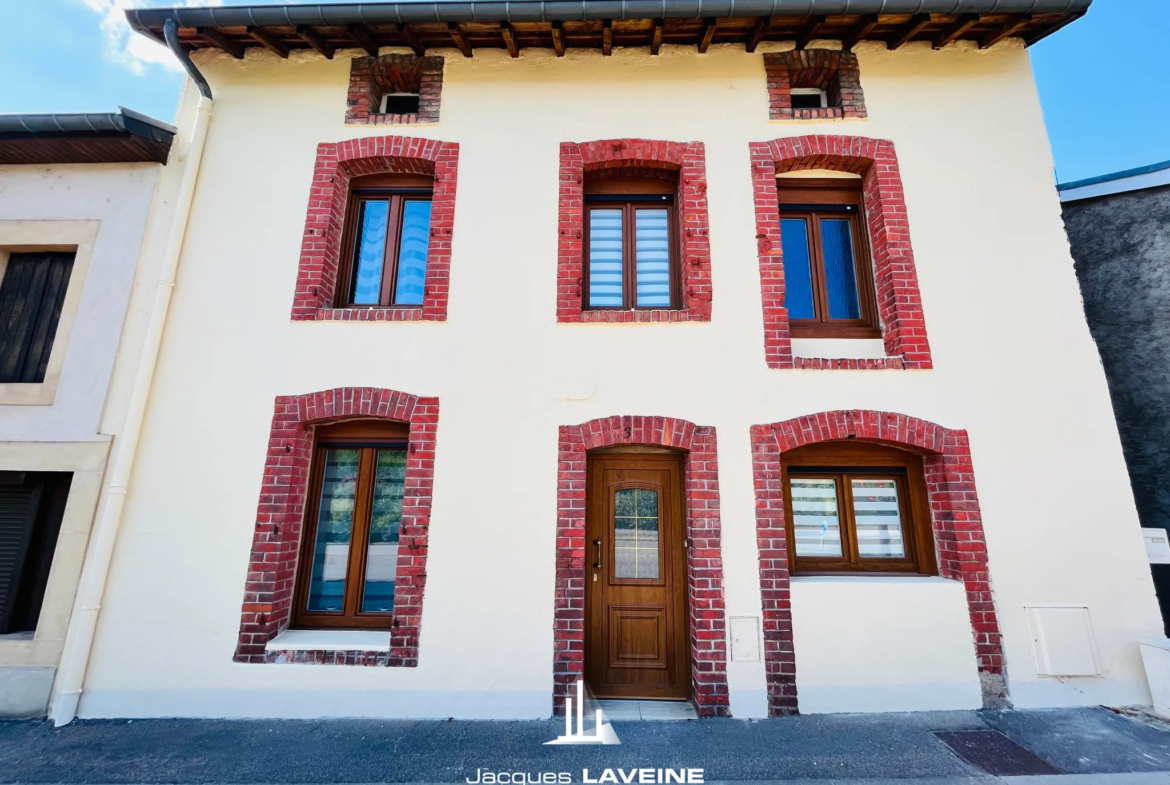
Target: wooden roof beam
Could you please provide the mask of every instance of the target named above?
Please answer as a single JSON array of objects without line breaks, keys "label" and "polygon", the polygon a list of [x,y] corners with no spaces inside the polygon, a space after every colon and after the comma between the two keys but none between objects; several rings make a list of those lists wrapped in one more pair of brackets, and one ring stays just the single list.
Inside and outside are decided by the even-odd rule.
[{"label": "wooden roof beam", "polygon": [[603,35],[602,52],[604,56],[612,56],[612,19],[605,19],[603,22]]},{"label": "wooden roof beam", "polygon": [[745,51],[748,53],[753,53],[764,38],[766,33],[771,25],[772,21],[771,17],[760,17],[757,20],[748,38],[745,42]]},{"label": "wooden roof beam", "polygon": [[866,39],[879,23],[879,17],[875,14],[864,16],[855,27],[844,36],[842,40],[842,47],[844,51],[851,51],[856,44]]},{"label": "wooden roof beam", "polygon": [[289,54],[289,49],[285,44],[275,37],[273,33],[265,28],[257,26],[249,26],[246,31],[251,37],[270,51],[282,58],[287,58]]},{"label": "wooden roof beam", "polygon": [[509,53],[512,58],[518,58],[519,54],[519,50],[514,37],[514,32],[510,24],[505,23],[501,23],[500,27],[500,31],[506,47]]},{"label": "wooden roof beam", "polygon": [[416,33],[408,24],[396,23],[395,26],[397,32],[407,45],[414,51],[415,55],[421,57],[425,55],[425,46],[419,38]]},{"label": "wooden roof beam", "polygon": [[461,30],[458,23],[454,22],[448,22],[448,29],[453,41],[465,58],[471,58],[473,55],[471,46]]},{"label": "wooden roof beam", "polygon": [[652,34],[650,46],[650,55],[655,56],[659,55],[663,37],[664,24],[662,19],[655,19]]},{"label": "wooden roof beam", "polygon": [[985,49],[994,45],[1004,39],[1011,36],[1032,21],[1034,15],[1030,14],[1020,14],[1011,16],[999,30],[990,33],[980,40],[979,45],[979,49]]},{"label": "wooden roof beam", "polygon": [[703,26],[698,48],[698,53],[702,54],[706,52],[714,36],[718,24],[718,20],[714,18],[707,18],[703,20]]},{"label": "wooden roof beam", "polygon": [[973,26],[978,23],[980,18],[978,14],[961,14],[959,19],[943,30],[939,36],[932,43],[932,48],[938,50],[943,48],[956,40]]},{"label": "wooden roof beam", "polygon": [[812,22],[805,26],[797,35],[795,41],[797,50],[804,50],[808,45],[821,31],[825,24],[825,17],[814,17]]},{"label": "wooden roof beam", "polygon": [[327,59],[332,59],[335,52],[335,47],[330,43],[319,33],[311,27],[306,25],[296,26],[296,33],[316,51]]},{"label": "wooden roof beam", "polygon": [[373,32],[363,24],[357,23],[348,25],[347,30],[350,37],[364,50],[372,57],[378,57],[380,47]]},{"label": "wooden roof beam", "polygon": [[914,14],[909,21],[901,28],[895,32],[893,38],[888,45],[889,50],[895,50],[908,43],[924,29],[928,25],[932,22],[930,13]]},{"label": "wooden roof beam", "polygon": [[243,59],[245,51],[244,45],[236,41],[229,39],[220,31],[214,28],[197,28],[197,33],[217,48],[237,59]]},{"label": "wooden roof beam", "polygon": [[559,21],[553,21],[551,24],[551,35],[554,49],[557,57],[563,57],[565,53],[565,46],[562,23]]},{"label": "wooden roof beam", "polygon": [[1026,46],[1030,46],[1040,40],[1056,32],[1065,26],[1082,17],[1082,13],[1064,15],[1055,22],[1045,27],[1033,32],[1024,35],[1023,39]]}]

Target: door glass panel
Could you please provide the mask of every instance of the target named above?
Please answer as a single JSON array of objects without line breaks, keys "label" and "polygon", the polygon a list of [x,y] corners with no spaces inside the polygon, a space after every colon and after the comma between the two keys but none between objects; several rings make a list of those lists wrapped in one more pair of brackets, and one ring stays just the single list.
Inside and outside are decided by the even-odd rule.
[{"label": "door glass panel", "polygon": [[399,305],[422,305],[424,301],[425,279],[432,203],[428,200],[410,200],[404,202],[395,298],[395,303]]},{"label": "door glass panel", "polygon": [[383,201],[364,200],[361,204],[358,224],[359,228],[355,254],[353,304],[379,304],[384,260],[388,218],[389,202]]},{"label": "door glass panel", "polygon": [[313,560],[307,607],[308,611],[342,611],[352,529],[360,454],[360,450],[328,449],[326,455],[317,521],[316,538],[313,551]]},{"label": "door glass panel", "polygon": [[671,303],[670,292],[669,234],[668,213],[666,209],[637,209],[635,216],[635,230],[637,293],[637,306],[642,307],[669,307]]},{"label": "door glass panel", "polygon": [[795,548],[798,556],[842,556],[842,550],[836,481],[832,479],[802,478],[790,480]]},{"label": "door glass panel", "polygon": [[406,450],[383,449],[377,451],[365,577],[361,610],[364,613],[389,613],[393,611],[395,583],[406,468]]},{"label": "door glass panel", "polygon": [[623,307],[622,273],[622,209],[591,209],[590,213],[589,254],[589,306],[594,307]]},{"label": "door glass panel", "polygon": [[852,243],[851,220],[839,218],[821,218],[820,225],[830,317],[834,319],[860,319],[859,301]]},{"label": "door glass panel", "polygon": [[650,489],[632,488],[615,491],[615,517],[614,521],[615,555],[614,578],[626,578],[658,579],[659,575],[659,515],[658,492]]},{"label": "door glass panel", "polygon": [[863,558],[876,557],[900,558],[905,556],[897,483],[891,479],[851,479],[852,498],[857,531],[858,555]]},{"label": "door glass panel", "polygon": [[810,249],[807,222],[801,218],[782,218],[781,223],[781,236],[785,283],[785,303],[790,319],[811,319],[815,317],[810,266]]}]

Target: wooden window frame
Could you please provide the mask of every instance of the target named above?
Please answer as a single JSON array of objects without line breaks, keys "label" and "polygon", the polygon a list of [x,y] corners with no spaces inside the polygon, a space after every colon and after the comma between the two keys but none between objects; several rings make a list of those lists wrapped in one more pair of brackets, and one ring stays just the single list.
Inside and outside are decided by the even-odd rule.
[{"label": "wooden window frame", "polygon": [[[792,338],[882,338],[877,313],[872,258],[867,235],[860,179],[856,181],[832,178],[777,178],[777,191],[780,219],[803,218],[809,227],[810,273],[815,319],[788,319]],[[860,319],[829,319],[828,288],[825,281],[823,253],[819,221],[820,217],[849,218],[853,243],[853,253]]]},{"label": "wooden window frame", "polygon": [[[397,607],[397,584],[395,600],[396,609],[390,613],[370,613],[360,611],[361,592],[365,582],[370,516],[376,466],[376,452],[380,449],[400,449],[409,452],[409,427],[408,423],[349,421],[320,427],[316,430],[300,554],[294,596],[293,627],[299,629],[327,629],[338,628],[381,629],[394,627]],[[307,607],[311,582],[326,452],[332,448],[361,449],[343,607],[342,612],[308,611]]]},{"label": "wooden window frame", "polygon": [[[587,178],[584,189],[582,262],[584,273],[582,289],[582,306],[584,311],[639,311],[676,310],[681,308],[681,267],[679,249],[677,181],[663,177],[643,176],[611,176],[607,177]],[[638,208],[652,206],[665,206],[667,211],[670,300],[668,305],[637,306],[636,243],[635,213]],[[623,302],[622,306],[594,306],[590,304],[591,258],[590,212],[594,209],[622,209],[622,270]]]},{"label": "wooden window frame", "polygon": [[[433,203],[433,178],[423,175],[378,175],[356,178],[352,181],[346,212],[342,247],[343,251],[342,264],[335,296],[335,307],[356,309],[389,307],[422,310],[423,304],[397,304],[397,284],[403,212],[405,204],[410,201],[425,201]],[[353,303],[358,243],[360,232],[359,219],[362,207],[366,202],[389,200],[388,221],[383,257],[382,278],[378,303]]]},{"label": "wooden window frame", "polygon": [[[937,566],[923,461],[917,454],[895,448],[863,442],[831,442],[810,445],[782,454],[782,480],[789,563],[794,575],[851,573],[856,574],[904,574],[937,575]],[[904,558],[862,558],[858,556],[854,510],[846,482],[851,477],[897,480],[899,486],[902,530],[906,554]],[[836,479],[843,557],[797,556],[790,480],[793,474]]]}]

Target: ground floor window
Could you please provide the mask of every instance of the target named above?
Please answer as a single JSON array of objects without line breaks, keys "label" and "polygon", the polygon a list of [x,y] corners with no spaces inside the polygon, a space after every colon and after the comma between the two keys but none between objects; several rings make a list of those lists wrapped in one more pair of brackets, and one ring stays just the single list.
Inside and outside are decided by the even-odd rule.
[{"label": "ground floor window", "polygon": [[0,634],[35,632],[72,477],[71,473],[0,471]]}]

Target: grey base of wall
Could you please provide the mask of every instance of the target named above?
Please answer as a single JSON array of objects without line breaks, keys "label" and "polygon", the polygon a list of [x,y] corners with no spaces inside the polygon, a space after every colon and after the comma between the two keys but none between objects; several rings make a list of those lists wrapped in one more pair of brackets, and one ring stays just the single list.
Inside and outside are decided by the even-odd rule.
[{"label": "grey base of wall", "polygon": [[18,666],[0,666],[0,718],[42,718],[46,716],[47,708],[56,669],[52,667]]}]

